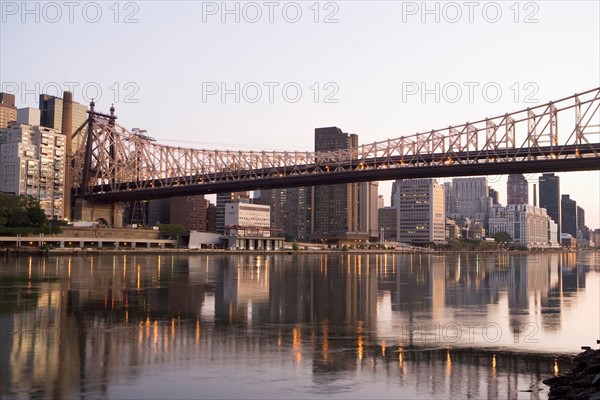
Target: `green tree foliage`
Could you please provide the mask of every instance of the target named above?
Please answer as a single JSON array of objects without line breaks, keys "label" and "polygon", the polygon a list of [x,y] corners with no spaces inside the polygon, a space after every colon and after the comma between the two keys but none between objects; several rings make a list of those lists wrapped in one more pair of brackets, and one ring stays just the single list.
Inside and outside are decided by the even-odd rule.
[{"label": "green tree foliage", "polygon": [[185,226],[176,224],[158,224],[159,230],[161,235],[167,237],[175,237],[181,235],[187,234],[188,230]]},{"label": "green tree foliage", "polygon": [[0,193],[0,227],[16,228],[27,227],[40,228],[46,226],[47,220],[45,213],[41,208],[38,201],[34,197],[22,195],[18,196],[8,194]]},{"label": "green tree foliage", "polygon": [[493,237],[496,242],[501,243],[506,243],[511,242],[512,239],[509,233],[505,232],[499,232],[495,234],[494,233]]}]

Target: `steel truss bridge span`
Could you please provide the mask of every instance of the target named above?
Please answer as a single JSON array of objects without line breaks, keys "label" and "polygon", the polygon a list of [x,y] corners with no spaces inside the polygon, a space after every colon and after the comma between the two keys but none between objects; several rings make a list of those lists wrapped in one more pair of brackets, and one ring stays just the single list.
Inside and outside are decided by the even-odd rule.
[{"label": "steel truss bridge span", "polygon": [[74,133],[80,145],[70,157],[73,166],[71,180],[76,196],[106,202],[123,201],[259,189],[322,185],[379,180],[572,171],[600,170],[600,87],[556,101],[475,122],[330,152],[225,151],[182,148],[159,144],[146,136],[133,133],[118,125],[112,109],[109,115],[95,112],[92,105],[87,122]]}]

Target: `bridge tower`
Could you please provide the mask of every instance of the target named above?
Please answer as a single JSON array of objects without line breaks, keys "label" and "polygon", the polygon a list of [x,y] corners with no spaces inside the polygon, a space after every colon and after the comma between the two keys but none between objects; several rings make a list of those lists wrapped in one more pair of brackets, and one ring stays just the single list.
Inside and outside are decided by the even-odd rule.
[{"label": "bridge tower", "polygon": [[[92,98],[88,115],[88,119],[86,125],[76,133],[82,135],[85,129],[85,139],[81,142],[85,144],[79,151],[83,151],[83,167],[81,173],[81,183],[77,189],[73,189],[75,196],[73,215],[73,220],[92,221],[111,227],[123,227],[123,209],[119,203],[108,203],[88,200],[86,197],[89,193],[90,183],[90,178],[94,168],[98,168],[94,163],[94,147],[97,142],[97,136],[105,136],[106,143],[108,143],[108,159],[111,184],[116,178],[115,171],[116,149],[114,129],[116,119],[115,108],[111,104],[110,114],[105,114],[95,111],[95,104]],[[95,125],[98,118],[108,121],[105,125],[100,127]]]}]

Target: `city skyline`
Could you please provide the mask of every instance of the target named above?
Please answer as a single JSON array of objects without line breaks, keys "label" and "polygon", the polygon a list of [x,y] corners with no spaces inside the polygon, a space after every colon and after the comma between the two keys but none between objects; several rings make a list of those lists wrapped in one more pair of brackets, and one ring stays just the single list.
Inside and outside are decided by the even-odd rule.
[{"label": "city skyline", "polygon": [[[57,22],[38,2],[39,11],[24,15],[18,3],[3,3],[3,22],[0,28],[2,91],[15,93],[17,107],[38,107],[39,94],[62,95],[62,90],[73,89],[74,101],[84,104],[95,95],[99,109],[106,111],[114,102],[120,125],[148,130],[148,134],[167,144],[211,149],[310,150],[315,127],[335,126],[359,135],[361,143],[413,134],[526,108],[598,86],[600,44],[597,33],[599,4],[592,2],[535,2],[535,8],[499,3],[501,17],[484,14],[482,5],[476,8],[469,22],[469,10],[459,3],[461,18],[456,19],[445,3],[432,3],[429,14],[414,2],[383,3],[331,2],[316,8],[302,2],[300,20],[294,22],[291,3],[279,3],[270,22],[268,11],[261,3],[262,19],[253,22],[247,3],[230,3],[234,14],[224,14],[217,2],[182,3],[175,8],[161,2],[138,2],[112,10],[109,4],[101,4],[101,18],[95,22],[78,7],[71,22],[66,8]],[[600,172],[559,173],[562,194],[569,194],[586,212],[586,223],[592,228],[600,227]],[[56,46],[35,48],[35,55],[43,62],[22,64],[22,48],[46,35],[62,46],[58,52]],[[92,41],[121,44],[106,51],[111,56],[100,56],[91,47],[70,38],[88,34]],[[501,203],[506,204],[506,177],[488,176],[491,185],[500,192]],[[551,62],[517,62],[544,54],[564,54]],[[391,180],[378,186],[388,206]],[[553,41],[541,41],[534,52],[527,43],[541,37],[553,37]],[[269,101],[269,85],[264,82],[275,82],[273,102]],[[511,57],[499,56],[498,48],[510,48]],[[484,69],[472,62],[473,58],[489,61]],[[293,103],[294,89],[301,88],[302,98]],[[526,175],[529,184],[536,183],[540,174]],[[288,83],[289,93],[285,99],[281,90]],[[555,79],[568,71],[570,80]],[[263,98],[252,103],[259,88]],[[17,10],[6,8],[5,4],[16,4]],[[125,60],[115,69],[115,60]],[[440,64],[434,60],[452,60]],[[502,95],[493,95],[499,87]]]}]

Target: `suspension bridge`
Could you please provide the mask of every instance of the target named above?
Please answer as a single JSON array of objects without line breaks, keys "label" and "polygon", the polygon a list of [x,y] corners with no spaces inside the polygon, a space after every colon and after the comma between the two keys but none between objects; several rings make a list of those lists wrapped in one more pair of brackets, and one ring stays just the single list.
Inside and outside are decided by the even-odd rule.
[{"label": "suspension bridge", "polygon": [[69,170],[66,179],[74,197],[104,203],[239,191],[399,179],[448,177],[593,170],[600,170],[600,87],[558,100],[513,112],[472,122],[328,152],[211,150],[177,147],[159,143],[146,136],[130,131],[116,123],[113,107],[108,114],[96,111],[94,102],[90,104],[87,121],[72,134],[72,142],[80,145],[67,151]]}]

